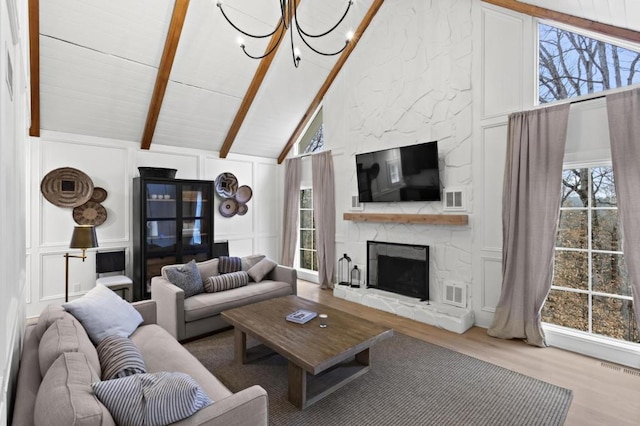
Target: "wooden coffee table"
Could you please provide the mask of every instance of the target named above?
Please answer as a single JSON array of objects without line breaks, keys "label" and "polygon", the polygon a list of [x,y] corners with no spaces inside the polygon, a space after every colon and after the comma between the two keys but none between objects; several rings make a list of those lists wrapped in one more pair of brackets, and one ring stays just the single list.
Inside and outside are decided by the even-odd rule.
[{"label": "wooden coffee table", "polygon": [[[335,309],[295,296],[286,296],[240,307],[222,312],[222,318],[235,327],[235,359],[237,363],[244,364],[254,358],[253,354],[259,352],[264,356],[263,348],[247,348],[247,335],[257,339],[265,346],[281,355],[288,360],[288,397],[290,402],[302,410],[368,371],[370,367],[370,358],[369,349],[376,343],[393,335],[393,330]],[[319,318],[315,318],[305,324],[297,324],[285,320],[286,315],[298,309],[306,309],[328,315],[327,328],[319,328]]]}]

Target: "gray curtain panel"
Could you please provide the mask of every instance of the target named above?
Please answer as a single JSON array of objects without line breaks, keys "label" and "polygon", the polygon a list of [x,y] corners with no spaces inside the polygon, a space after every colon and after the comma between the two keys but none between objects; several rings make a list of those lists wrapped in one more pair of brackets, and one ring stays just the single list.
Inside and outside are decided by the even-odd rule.
[{"label": "gray curtain panel", "polygon": [[283,219],[281,264],[289,267],[293,267],[298,235],[298,222],[300,195],[301,169],[301,158],[289,158],[285,162],[284,201]]},{"label": "gray curtain panel", "polygon": [[316,229],[319,282],[322,288],[333,288],[333,277],[335,261],[335,185],[333,163],[331,151],[314,154],[312,157],[312,176],[314,211],[314,215],[316,224]]},{"label": "gray curtain panel", "polygon": [[635,89],[606,96],[613,167],[619,215],[622,225],[622,246],[629,279],[631,283],[635,314],[638,327],[640,327],[640,169],[640,89]]},{"label": "gray curtain panel", "polygon": [[541,310],[552,283],[554,250],[561,199],[561,185],[564,149],[566,140],[569,104],[564,104],[547,108],[510,114],[509,119],[507,155],[504,180],[502,213],[503,219],[503,272],[502,293],[488,334],[495,337],[510,339],[514,338],[525,339],[529,345],[546,347],[541,321]]}]

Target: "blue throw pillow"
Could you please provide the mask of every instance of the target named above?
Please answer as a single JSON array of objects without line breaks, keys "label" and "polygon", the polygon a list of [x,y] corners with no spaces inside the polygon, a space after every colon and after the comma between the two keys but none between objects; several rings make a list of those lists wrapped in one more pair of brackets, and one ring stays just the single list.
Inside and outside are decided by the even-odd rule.
[{"label": "blue throw pillow", "polygon": [[94,288],[80,298],[61,305],[65,310],[78,319],[95,345],[99,344],[103,338],[111,334],[115,334],[124,337],[129,337],[143,321],[141,314],[130,304],[121,298],[112,290],[101,284],[97,284]]},{"label": "blue throw pillow", "polygon": [[179,287],[184,291],[185,295],[184,297],[187,298],[203,292],[204,288],[201,276],[197,266],[195,260],[192,260],[186,264],[176,267],[166,269],[165,273],[169,281],[173,284]]}]

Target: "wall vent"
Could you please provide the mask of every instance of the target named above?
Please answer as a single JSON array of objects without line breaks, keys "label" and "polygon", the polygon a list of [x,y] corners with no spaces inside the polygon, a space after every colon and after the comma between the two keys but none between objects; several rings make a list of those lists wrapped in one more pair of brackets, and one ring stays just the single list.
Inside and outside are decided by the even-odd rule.
[{"label": "wall vent", "polygon": [[450,211],[462,211],[466,210],[465,202],[464,190],[457,188],[451,188],[449,189],[445,189],[444,193],[443,202],[443,210]]},{"label": "wall vent", "polygon": [[359,199],[359,195],[353,195],[351,198],[351,210],[356,210],[360,211],[363,210],[363,206],[360,202]]},{"label": "wall vent", "polygon": [[454,284],[444,284],[444,303],[464,308],[466,308],[466,285]]}]

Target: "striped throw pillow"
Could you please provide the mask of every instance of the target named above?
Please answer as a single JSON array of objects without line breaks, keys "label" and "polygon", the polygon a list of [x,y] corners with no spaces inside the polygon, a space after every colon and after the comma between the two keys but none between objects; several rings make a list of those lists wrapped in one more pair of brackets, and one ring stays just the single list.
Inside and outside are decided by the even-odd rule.
[{"label": "striped throw pillow", "polygon": [[235,272],[242,270],[242,258],[238,257],[221,256],[219,259],[218,270],[220,274],[225,274]]},{"label": "striped throw pillow", "polygon": [[186,374],[177,372],[160,372],[156,373],[138,374],[117,379],[97,382],[92,384],[93,391],[100,401],[106,406],[116,423],[121,426],[156,425],[165,425],[177,422],[190,416],[213,402],[193,378]]},{"label": "striped throw pillow", "polygon": [[204,287],[205,291],[210,293],[224,291],[248,285],[249,279],[249,275],[244,271],[239,271],[220,275],[208,277],[204,282]]},{"label": "striped throw pillow", "polygon": [[109,380],[147,372],[143,357],[133,342],[128,338],[116,335],[109,335],[103,339],[97,347],[98,355],[102,372],[102,380]]}]

